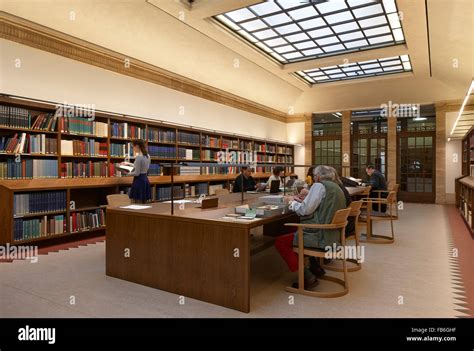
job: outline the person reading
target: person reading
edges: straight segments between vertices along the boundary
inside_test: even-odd
[[[147,176],[148,171],[150,164],[150,157],[147,151],[145,143],[143,140],[134,140],[132,143],[135,156],[135,160],[133,164],[133,169],[126,174],[133,176],[133,180],[129,196],[134,202],[141,203],[146,203],[152,199],[151,190],[151,186]],[[127,163],[125,162],[122,164],[127,165]]]
[[[241,168],[241,174],[239,174],[236,178],[234,182],[233,191],[235,193],[239,192],[254,191],[256,190],[258,186],[257,184],[251,175],[252,171],[250,167],[244,166],[242,167]]]
[[[266,184],[266,188],[270,188],[272,183],[272,181],[279,181],[280,183],[280,188],[281,186],[281,178],[280,176],[283,170],[281,167],[274,167],[273,169],[273,173],[269,178]]]
[[[383,174],[378,170],[377,170],[373,164],[369,164],[366,168],[366,172],[368,176],[367,184],[371,186],[371,190],[370,197],[373,198],[377,198],[379,193],[373,190],[387,190],[387,183],[385,178]],[[373,211],[386,212],[386,205],[372,204]],[[386,197],[388,193],[382,192],[381,195],[382,197]]]
[[[325,166],[317,166],[314,170],[313,177],[314,183],[303,200],[293,196],[285,197],[285,201],[289,204],[289,209],[293,211],[300,216],[301,223],[306,224],[330,224],[334,215],[338,210],[346,208],[346,200],[343,192],[339,186],[333,180],[333,173],[329,167]],[[303,231],[304,246],[324,250],[327,246],[331,246],[335,243],[340,245],[340,234],[338,230],[328,229],[315,229],[305,228]],[[298,255],[293,251],[293,247],[297,245],[297,233],[279,236],[274,243],[277,250],[288,265],[290,271],[295,272],[298,270]],[[304,275],[305,289],[310,289],[314,287],[318,284],[317,275],[325,274],[317,260],[312,262],[308,259],[305,259]]]

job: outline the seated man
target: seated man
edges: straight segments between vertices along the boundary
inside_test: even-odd
[[[277,166],[273,168],[273,173],[269,178],[266,184],[266,188],[270,188],[271,186],[272,181],[279,181],[281,187],[281,176],[280,178],[281,173],[283,170],[282,168]]]
[[[241,175],[237,176],[234,182],[233,191],[234,193],[241,192],[252,191],[256,190],[257,186],[257,185],[255,181],[252,177],[251,175],[252,171],[249,167],[244,166],[242,167],[241,168]]]
[[[302,201],[297,198],[292,196],[284,199],[290,204],[290,209],[296,212],[301,218],[301,223],[308,224],[330,224],[336,211],[346,208],[346,203],[344,195],[339,186],[333,180],[333,174],[330,168],[326,166],[317,166],[314,170],[314,183],[307,194]],[[328,246],[340,243],[340,230],[303,229],[304,241],[304,246],[323,250]],[[293,246],[297,246],[297,233],[279,236],[275,242],[275,247],[286,262],[293,273],[298,270],[298,255],[293,250]],[[305,260],[305,289],[310,289],[318,283],[316,276],[319,265],[311,268],[309,260]]]
[[[379,194],[373,190],[387,190],[387,183],[385,178],[383,174],[374,167],[376,166],[369,164],[366,168],[366,172],[369,177],[368,183],[371,187],[371,191],[370,196],[372,198],[377,198]],[[386,212],[386,205],[373,204],[372,207],[373,211]],[[388,193],[382,193],[382,197],[386,197]]]

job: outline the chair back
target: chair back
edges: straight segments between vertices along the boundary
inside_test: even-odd
[[[364,190],[359,194],[363,197],[369,197],[370,195],[371,190],[371,186],[369,185],[370,186],[366,186]]]
[[[341,224],[343,228],[347,223],[347,219],[351,210],[351,208],[349,207],[347,208],[336,211],[333,217],[331,224]]]
[[[216,189],[215,191],[215,195],[217,196],[226,195],[230,193],[228,189]]]
[[[388,187],[389,191],[392,191],[396,193],[397,194],[399,190],[400,185],[398,184],[394,184]]]
[[[128,195],[124,194],[114,194],[110,195],[107,195],[107,200],[108,206],[113,207],[117,207],[130,205],[131,201]]]
[[[389,192],[386,198],[387,203],[392,204],[390,203],[395,203],[396,197],[396,192],[394,191],[389,191]]]
[[[361,211],[361,206],[362,208],[363,201],[352,201],[349,208],[350,208],[350,212],[348,217],[356,217],[356,218],[360,215]]]

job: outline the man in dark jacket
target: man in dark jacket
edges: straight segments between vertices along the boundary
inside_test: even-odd
[[[379,194],[378,192],[372,192],[375,190],[387,190],[387,183],[385,178],[383,174],[379,170],[375,169],[375,165],[369,164],[366,168],[366,172],[369,177],[368,184],[372,187],[370,195],[371,198],[378,198]],[[374,211],[386,212],[386,205],[381,205],[379,210],[379,204],[373,204],[372,207]],[[382,192],[380,197],[386,197],[388,193]]]
[[[244,192],[248,191],[252,191],[256,190],[257,186],[257,184],[251,175],[252,171],[249,167],[244,166],[242,167],[241,168],[241,175],[237,176],[234,182],[233,191],[235,193],[244,191]]]

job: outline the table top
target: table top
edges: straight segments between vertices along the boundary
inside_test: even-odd
[[[226,225],[251,228],[263,225],[280,219],[286,216],[291,217],[294,213],[290,212],[280,215],[263,218],[256,218],[251,220],[245,219],[239,219],[231,217],[226,217],[226,215],[235,213],[234,208],[242,204],[241,197],[241,193],[233,193],[219,196],[219,203],[218,207],[205,209],[201,209],[197,203],[184,203],[184,209],[180,209],[179,199],[174,202],[174,217],[179,217],[182,221],[205,222],[214,221]],[[107,212],[146,217],[169,218],[171,216],[171,204],[161,202],[147,204],[148,208],[137,210],[117,207],[113,208],[107,208]],[[261,197],[269,194],[264,193],[244,193],[244,204],[250,204],[255,202]],[[356,195],[364,191],[366,187],[347,187],[351,196]]]

